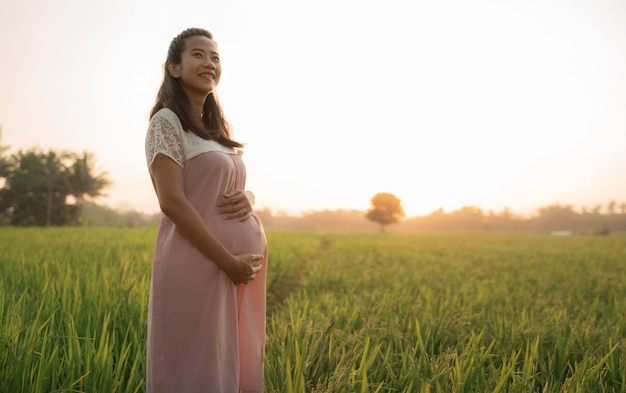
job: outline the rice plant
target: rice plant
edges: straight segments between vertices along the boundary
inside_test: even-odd
[[[267,340],[265,364],[265,392],[626,392],[626,237],[554,237],[535,235],[461,234],[352,234],[269,232]],[[155,229],[0,228],[0,392],[144,392],[147,305]]]

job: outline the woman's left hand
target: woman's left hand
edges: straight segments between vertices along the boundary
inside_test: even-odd
[[[223,199],[217,203],[218,213],[222,215],[226,219],[236,219],[240,221],[245,221],[249,219],[253,210],[254,200],[254,194],[249,191],[236,189],[229,191],[223,195]]]

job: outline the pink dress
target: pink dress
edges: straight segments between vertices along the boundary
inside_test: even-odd
[[[170,109],[161,109],[151,120],[146,139],[146,155],[149,167],[157,154],[163,154],[171,158],[183,168],[185,194],[205,221],[211,231],[232,254],[254,253],[263,254],[262,269],[249,284],[235,286],[222,270],[187,241],[165,215],[162,219],[156,241],[149,303],[146,388],[148,393],[194,393],[261,392],[263,388],[263,359],[265,343],[265,327],[267,244],[262,224],[254,214],[248,221],[228,220],[217,214],[215,205],[225,192],[235,188],[245,189],[245,167],[240,155],[216,142],[204,140],[189,132],[184,132],[177,116]]]

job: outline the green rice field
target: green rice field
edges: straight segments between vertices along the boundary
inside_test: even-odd
[[[593,237],[589,236],[552,237],[544,235],[462,234],[328,233],[269,232],[267,343],[265,363],[265,392],[626,392],[626,236]],[[0,228],[0,392],[145,392],[145,351],[147,307],[155,229],[15,228]]]

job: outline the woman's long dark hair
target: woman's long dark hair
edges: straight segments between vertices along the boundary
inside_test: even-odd
[[[168,71],[168,63],[180,65],[186,39],[195,36],[205,36],[213,41],[213,36],[209,31],[199,28],[189,28],[180,33],[170,44],[164,69],[164,78],[156,97],[156,101],[150,113],[151,119],[156,112],[165,107],[169,108],[178,116],[185,131],[190,131],[204,139],[216,141],[229,148],[241,148],[243,145],[231,139],[231,126],[225,119],[222,109],[214,92],[210,93],[204,102],[202,124],[196,121],[192,112],[190,102],[182,87],[180,79],[172,77]]]

